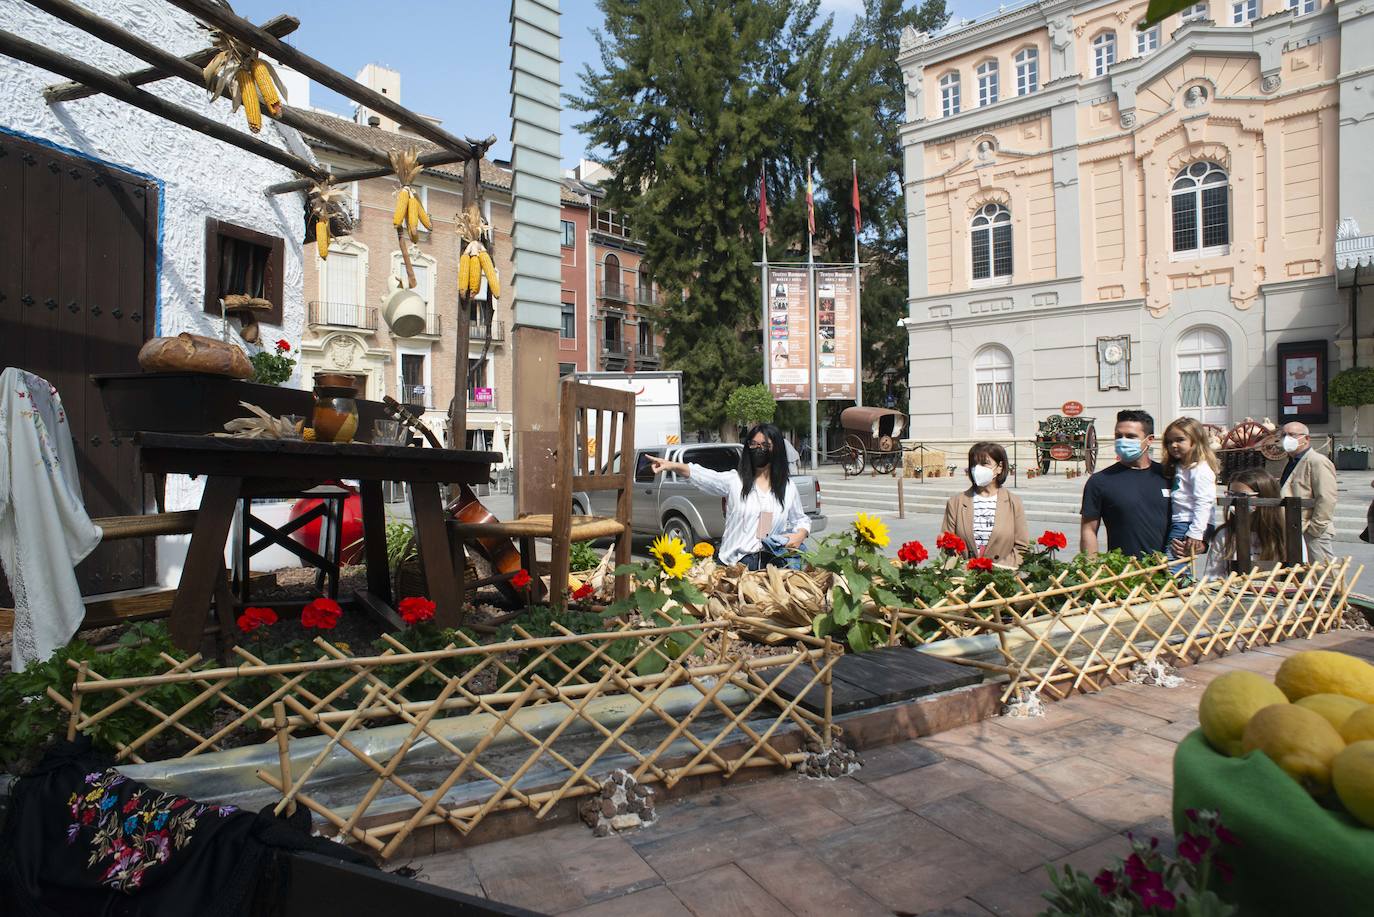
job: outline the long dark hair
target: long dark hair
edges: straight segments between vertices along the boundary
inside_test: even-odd
[[[772,453],[769,467],[770,479],[770,488],[779,505],[784,505],[786,490],[789,479],[789,467],[783,435],[777,427],[768,423],[761,423],[753,426],[746,433],[738,471],[742,482],[742,497],[747,498],[753,487],[756,471],[751,462],[749,444],[757,434],[763,434],[771,444]]]
[[[1284,561],[1286,543],[1283,509],[1277,506],[1251,507],[1250,530],[1259,543],[1259,557],[1254,560],[1267,561]],[[1229,483],[1249,486],[1260,498],[1279,498],[1280,488],[1277,480],[1263,468],[1248,468],[1240,471],[1231,476]],[[1220,545],[1224,557],[1233,558],[1235,550],[1233,522],[1229,519],[1218,527],[1214,536],[1214,544]],[[1245,544],[1244,549],[1249,552],[1250,546]]]

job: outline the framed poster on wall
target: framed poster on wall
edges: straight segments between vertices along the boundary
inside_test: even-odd
[[[1292,421],[1298,421],[1308,424],[1324,424],[1328,422],[1327,387],[1327,340],[1284,343],[1277,344],[1279,405],[1276,420],[1279,425]]]

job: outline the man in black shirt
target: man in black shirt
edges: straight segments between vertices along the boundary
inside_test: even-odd
[[[1099,552],[1098,529],[1101,522],[1106,524],[1108,549],[1120,549],[1125,554],[1140,557],[1165,550],[1170,516],[1170,485],[1163,475],[1162,466],[1151,458],[1154,424],[1148,411],[1124,410],[1118,413],[1114,434],[1118,462],[1091,476],[1084,488],[1081,515],[1080,550],[1090,554]]]

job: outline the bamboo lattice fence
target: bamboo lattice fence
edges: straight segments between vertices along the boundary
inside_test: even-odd
[[[929,607],[889,608],[876,612],[889,630],[889,644],[925,645],[968,637],[995,637],[994,661],[969,654],[947,658],[1008,676],[1004,702],[1026,688],[1060,699],[1076,691],[1097,690],[1127,678],[1134,664],[1157,661],[1183,666],[1208,655],[1325,632],[1340,623],[1350,591],[1363,568],[1351,571],[1351,558],[1252,571],[1183,585],[1166,574],[1168,564],[1132,566],[1118,573],[1102,568],[1083,582],[1073,582],[1074,571],[1064,570],[1047,590],[1002,597],[992,583],[970,598],[954,595]]]
[[[70,713],[69,738],[91,730],[108,717],[133,705],[153,723],[129,742],[116,742],[118,760],[142,764],[165,733],[180,736],[182,746],[173,757],[186,758],[225,748],[236,736],[277,748],[276,767],[257,769],[256,777],[282,795],[277,810],[303,805],[346,837],[389,857],[416,828],[445,823],[465,835],[493,811],[528,807],[542,819],[562,800],[600,791],[599,761],[617,755],[638,781],[674,785],[687,776],[714,773],[732,776],[745,767],[789,767],[803,758],[802,743],[829,747],[833,730],[830,708],[832,666],[843,650],[831,641],[788,635],[792,650],[759,657],[740,652],[727,620],[656,626],[629,623],[595,634],[575,634],[555,624],[556,636],[532,638],[480,645],[460,633],[442,650],[412,651],[399,636],[383,635],[390,647],[382,654],[355,657],[320,637],[317,659],[271,665],[239,646],[239,666],[196,670],[198,655],[180,662],[165,655],[166,671],[135,678],[105,679],[87,663],[80,664],[70,698],[51,694]],[[330,804],[311,791],[310,780],[330,757],[349,756],[370,782],[360,795]],[[426,748],[425,773],[443,777],[423,790],[406,778],[405,759],[419,748]],[[405,737],[383,749],[360,739],[365,729],[381,725],[399,726]],[[167,685],[194,686],[195,695],[167,710],[151,700]],[[439,724],[467,714],[479,728],[460,745]],[[313,740],[308,766],[292,773],[292,743]],[[445,805],[445,797],[461,782],[482,795]],[[622,713],[604,723],[596,714],[600,704],[619,699]],[[209,707],[217,713],[214,729],[187,725]],[[322,673],[333,673],[329,689],[310,690],[305,681]],[[808,693],[823,700],[822,715],[798,706]],[[802,675],[800,688],[783,695],[778,686],[792,675]],[[407,810],[398,814],[393,800],[406,796]],[[537,728],[521,712],[539,710]],[[430,697],[414,699],[419,686],[428,684]],[[389,793],[394,804],[369,810]]]

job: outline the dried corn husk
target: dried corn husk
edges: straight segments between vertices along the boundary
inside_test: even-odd
[[[240,405],[257,416],[253,418],[238,418],[225,423],[224,427],[227,432],[213,434],[220,437],[258,439],[279,439],[294,438],[296,430],[292,422],[284,418],[274,417],[256,405],[240,401]]]
[[[694,566],[692,581],[708,595],[704,614],[708,620],[724,619],[735,621],[740,633],[770,644],[787,641],[787,636],[775,628],[783,628],[799,635],[810,631],[812,620],[826,609],[833,575],[826,571],[800,571],[771,567],[758,571],[747,571],[741,566],[724,567],[709,561]]]

